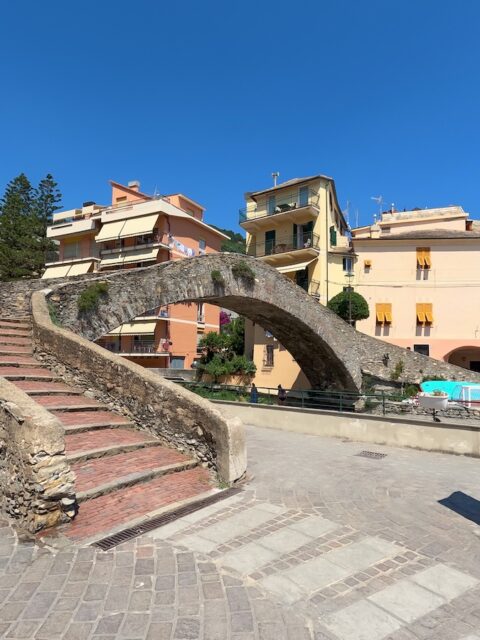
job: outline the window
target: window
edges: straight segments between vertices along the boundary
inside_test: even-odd
[[[151,243],[154,241],[153,234],[143,234],[145,235],[136,236],[135,239],[135,244],[138,245],[142,245]]]
[[[376,325],[383,324],[392,324],[392,307],[391,303],[376,303]]]
[[[429,345],[427,344],[414,344],[413,347],[414,352],[418,353],[422,355],[429,356]]]
[[[185,357],[183,356],[172,356],[171,359],[170,364],[170,368],[175,369],[184,369]]]
[[[430,269],[431,265],[430,248],[416,248],[417,262],[417,269]]]
[[[197,322],[202,323],[206,322],[205,321],[204,308],[204,303],[197,303]]]
[[[417,303],[416,307],[416,311],[417,325],[433,325],[433,309],[431,303]]]
[[[264,366],[271,367],[275,366],[274,365],[274,344],[265,346],[264,361]]]
[[[336,246],[337,244],[337,232],[334,226],[331,226],[329,231],[330,237],[330,245],[332,246]]]
[[[202,349],[200,346],[200,342],[204,336],[204,333],[202,332],[198,332],[197,335],[196,349],[197,353],[199,353],[203,350]]]
[[[350,272],[354,271],[353,270],[353,259],[350,257],[344,257],[343,260],[343,271]]]
[[[116,197],[116,203],[119,203],[127,201],[127,196],[120,196]]]
[[[274,214],[275,212],[276,201],[275,200],[275,196],[269,196],[267,202],[267,211],[268,215]]]
[[[78,242],[72,242],[74,243],[69,243],[64,245],[63,253],[63,257],[64,259],[69,258],[75,258],[80,257],[80,243]]]
[[[265,231],[265,255],[270,255],[274,253],[275,246],[276,240],[276,232],[275,230]]]
[[[199,251],[200,255],[204,255],[206,252],[206,241],[203,239],[199,239]]]

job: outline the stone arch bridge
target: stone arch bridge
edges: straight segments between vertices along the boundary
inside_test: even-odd
[[[368,376],[379,382],[392,383],[392,371],[400,361],[404,370],[399,379],[419,382],[424,376],[439,375],[461,379],[480,378],[470,371],[435,360],[365,335],[357,331],[324,306],[319,304],[301,289],[271,266],[248,256],[221,253],[159,264],[144,268],[97,274],[95,279],[108,283],[108,298],[91,313],[79,315],[77,299],[90,282],[83,279],[56,286],[49,297],[57,309],[57,316],[64,326],[90,340],[95,340],[121,324],[151,308],[181,302],[207,302],[224,307],[243,315],[272,333],[293,356],[309,380],[313,388],[324,389],[328,388],[358,392],[362,387],[363,377]],[[247,273],[241,276],[242,267]]]

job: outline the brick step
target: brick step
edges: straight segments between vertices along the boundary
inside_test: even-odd
[[[55,395],[59,394],[64,395],[79,395],[83,394],[83,390],[67,386],[66,384],[59,382],[38,381],[28,380],[18,380],[14,384],[29,395],[35,397],[41,395],[45,396],[48,395]]]
[[[177,472],[196,467],[199,463],[174,450],[158,446],[116,455],[112,458],[97,458],[82,462],[72,463],[71,467],[76,475],[75,488],[78,502],[104,495],[128,486],[146,482],[155,477]]]
[[[13,344],[5,344],[0,346],[0,356],[27,356],[32,355],[32,346],[21,346]]]
[[[86,459],[110,455],[152,446],[161,446],[161,442],[151,437],[148,433],[119,427],[117,428],[107,428],[99,430],[88,431],[73,433],[66,431],[65,440],[67,457],[71,460]]]
[[[34,366],[43,367],[37,360],[30,356],[23,356],[25,355],[16,356],[13,354],[4,356],[0,356],[0,375],[1,373],[1,367],[7,367],[5,366],[13,367]]]
[[[0,336],[5,337],[16,337],[27,338],[31,337],[31,329],[23,329],[11,328],[0,327]]]
[[[118,425],[122,426],[127,424],[131,424],[127,417],[109,411],[101,410],[93,412],[90,410],[86,411],[78,410],[73,410],[68,412],[51,410],[60,420],[66,427],[83,426],[87,428],[98,428],[113,425]]]
[[[25,323],[17,321],[11,321],[11,322],[4,320],[0,320],[0,330],[6,329],[9,330],[31,331],[32,327],[31,323]]]
[[[127,487],[93,499],[87,500],[80,505],[79,512],[71,524],[60,526],[59,531],[72,540],[91,543],[118,532],[145,522],[156,516],[174,512],[180,507],[202,501],[219,492],[213,485],[209,471],[200,467],[154,478],[148,482]]]
[[[2,367],[0,370],[0,375],[11,381],[22,380],[46,380],[54,382],[57,381],[61,381],[59,377],[53,374],[46,369],[39,368],[17,367]]]
[[[65,426],[64,429],[66,434],[71,434],[84,433],[88,431],[98,431],[108,429],[122,429],[138,431],[137,426],[133,423],[120,423],[116,424],[108,423],[100,423],[95,425],[88,424],[84,425],[80,424],[71,426]]]
[[[31,338],[26,337],[4,336],[0,336],[0,345],[7,345],[28,346],[32,347],[32,342]]]
[[[18,316],[14,317],[10,316],[0,316],[0,322],[10,324],[8,323],[16,324],[20,323],[21,324],[31,324],[32,320],[30,316]]]
[[[80,411],[94,411],[107,410],[106,406],[101,404],[94,399],[81,395],[73,395],[61,394],[51,395],[47,394],[39,394],[34,398],[38,403],[52,411],[65,412]]]

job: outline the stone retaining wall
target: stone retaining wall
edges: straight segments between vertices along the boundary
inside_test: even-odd
[[[246,454],[244,430],[239,419],[227,419],[209,402],[152,372],[96,345],[66,329],[54,325],[50,318],[44,292],[36,292],[32,297],[32,312],[34,345],[36,356],[42,359],[69,383],[91,388],[98,398],[128,415],[140,428],[148,430],[175,448],[188,451],[205,465],[215,468],[221,481],[232,482],[241,477],[246,470]]]
[[[438,423],[410,418],[402,418],[306,409],[296,409],[292,408],[219,401],[213,401],[227,417],[238,417],[246,424],[256,426],[325,437],[334,437],[363,443],[412,448],[427,451],[459,454],[480,457],[480,427],[467,424]]]
[[[76,505],[73,482],[74,478],[65,456],[64,428],[56,417],[38,404],[25,393],[7,380],[0,378],[0,511],[18,522],[20,526],[33,533],[45,528],[68,521],[75,515]]]

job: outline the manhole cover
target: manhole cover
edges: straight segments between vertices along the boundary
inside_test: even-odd
[[[387,456],[387,454],[377,452],[369,451],[364,450],[357,454],[355,454],[356,456],[363,457],[371,459],[381,459]]]

